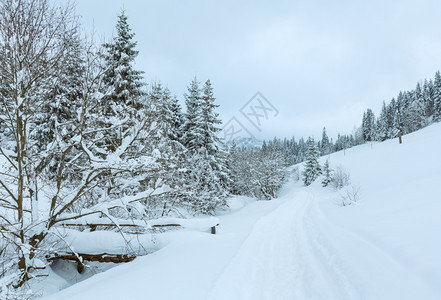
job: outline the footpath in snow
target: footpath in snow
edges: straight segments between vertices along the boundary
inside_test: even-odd
[[[248,205],[230,214],[221,216],[217,235],[201,232],[175,232],[168,245],[148,256],[137,258],[134,262],[111,269],[44,299],[235,299],[441,299],[441,241],[438,236],[441,231],[441,203],[438,190],[441,179],[441,158],[439,152],[441,145],[441,124],[436,124],[418,132],[405,136],[403,146],[394,141],[359,146],[330,156],[330,167],[342,166],[350,173],[352,184],[360,186],[360,200],[357,205],[342,207],[337,205],[340,198],[339,192],[324,188],[317,182],[309,187],[303,187],[301,182],[286,184],[279,199],[268,201],[249,201]]]

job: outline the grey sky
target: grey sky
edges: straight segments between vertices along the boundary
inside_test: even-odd
[[[354,125],[359,125],[364,110],[369,107],[378,112],[383,100],[388,101],[401,90],[413,89],[417,81],[432,77],[441,66],[441,1],[433,0],[407,1],[347,1],[343,0],[321,1],[217,1],[77,0],[77,11],[83,18],[83,23],[89,31],[94,26],[95,37],[109,39],[113,32],[117,16],[124,6],[137,41],[140,53],[137,60],[137,68],[145,71],[146,81],[159,80],[181,99],[187,85],[196,74],[201,82],[210,77],[224,122],[235,116],[257,137],[268,138],[276,135],[280,137],[320,135],[324,125],[333,138],[339,133],[350,133]],[[278,117],[263,122],[260,133],[241,116],[239,110],[259,90],[279,111]]]

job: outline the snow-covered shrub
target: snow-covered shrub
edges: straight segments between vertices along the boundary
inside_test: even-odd
[[[351,184],[351,185],[346,187],[340,194],[340,199],[337,203],[341,206],[347,206],[356,204],[359,200],[360,196],[360,186]]]
[[[230,158],[229,162],[230,176],[232,184],[232,193],[238,195],[243,195],[269,200],[276,197],[280,188],[285,181],[287,175],[283,153],[280,149],[279,145],[271,142],[268,143],[264,142],[261,149],[253,148],[255,149],[243,148],[238,149],[234,148],[230,149]]]
[[[296,167],[292,170],[292,177],[296,182],[300,180],[300,174],[299,169],[300,168]]]
[[[20,300],[35,299],[36,295],[30,290],[20,289],[16,289],[11,285],[13,284],[7,285],[6,286],[2,279],[0,279],[0,299],[16,300]]]
[[[330,183],[332,187],[336,190],[337,190],[349,185],[350,181],[350,175],[343,167],[339,166],[335,170]]]

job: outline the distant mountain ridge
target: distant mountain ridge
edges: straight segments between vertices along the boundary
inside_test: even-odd
[[[242,137],[240,138],[234,139],[225,143],[227,145],[226,146],[230,147],[234,140],[236,147],[255,148],[261,148],[263,143],[263,141],[255,138],[246,137]]]

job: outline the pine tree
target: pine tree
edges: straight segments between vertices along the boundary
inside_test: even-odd
[[[223,150],[223,145],[219,133],[222,130],[220,126],[222,122],[219,118],[216,109],[219,105],[215,105],[215,99],[212,86],[209,78],[205,83],[203,89],[203,93],[201,106],[202,114],[202,129],[204,138],[203,145],[207,151],[208,155],[212,155],[213,166],[213,170],[222,181],[222,184],[227,190],[231,180],[228,178],[227,163],[227,152]]]
[[[323,176],[324,176],[322,180],[322,186],[325,187],[329,185],[329,184],[332,180],[332,168],[331,170],[329,166],[329,162],[330,161],[326,160],[324,165],[323,168]]]
[[[375,116],[372,110],[371,109],[367,109],[363,116],[362,124],[362,128],[363,138],[366,141],[371,141],[375,140],[376,124]]]
[[[398,100],[400,100],[400,121],[402,124],[402,130],[404,134],[410,133],[414,130],[413,127],[412,115],[411,106],[413,98],[413,92],[408,91],[402,93],[402,97]]]
[[[305,185],[307,186],[309,185],[316,180],[316,179],[321,173],[321,169],[318,160],[319,156],[319,152],[313,138],[310,137],[308,140],[308,149],[307,154],[304,171],[303,172],[303,180]]]
[[[101,89],[103,96],[97,109],[101,111],[100,123],[100,127],[108,129],[103,134],[101,147],[108,151],[113,151],[120,146],[124,137],[124,132],[134,124],[133,120],[141,116],[136,112],[143,108],[142,100],[146,94],[142,88],[144,85],[142,76],[143,72],[134,70],[133,63],[139,52],[135,50],[137,43],[133,41],[134,35],[131,31],[124,10],[118,17],[116,28],[117,33],[111,42],[103,45],[105,51],[102,55],[104,62],[104,66],[105,70],[103,78],[104,85]]]
[[[226,165],[227,153],[221,149],[221,141],[217,134],[221,130],[219,126],[221,122],[215,110],[217,107],[210,82],[208,79],[201,92],[196,77],[191,83],[188,89],[188,94],[185,95],[187,108],[186,118],[183,127],[183,132],[182,141],[188,152],[189,185],[194,187],[188,197],[192,210],[210,215],[218,207],[226,205],[226,199],[230,182]]]
[[[404,128],[405,130],[404,126],[403,117],[405,116],[404,112],[405,108],[405,104],[404,93],[401,91],[400,91],[397,97],[396,105],[397,109],[397,128],[401,136],[405,133]]]
[[[184,122],[184,115],[183,115],[181,106],[180,106],[178,98],[174,95],[171,99],[170,104],[170,108],[172,116],[173,128],[174,135],[176,136],[179,141],[181,141],[183,133],[182,134],[182,129]]]
[[[212,156],[210,156],[205,148],[201,147],[198,151],[189,158],[189,162],[191,167],[190,176],[190,183],[191,190],[190,207],[195,213],[214,214],[215,209],[226,206],[226,199],[228,192],[223,185],[222,180],[219,176],[220,174],[213,166]]]
[[[100,98],[87,115],[88,136],[86,147],[94,159],[111,166],[108,176],[102,180],[99,186],[102,194],[101,199],[114,199],[129,196],[134,196],[145,191],[152,186],[146,183],[155,169],[158,157],[153,153],[149,147],[148,141],[154,134],[147,118],[147,112],[146,93],[143,89],[142,72],[134,70],[134,61],[139,52],[135,50],[136,44],[133,40],[134,36],[127,22],[127,17],[124,11],[118,17],[116,28],[116,35],[111,42],[104,44],[100,54],[103,73],[95,95]]]
[[[433,119],[436,123],[437,122],[441,121],[441,75],[439,70],[435,75],[434,84],[434,96],[433,94],[434,100],[434,110]]]
[[[49,148],[55,149],[55,143],[62,147],[45,160],[49,168],[46,170],[49,177],[55,176],[57,168],[61,160],[61,155],[62,149],[71,146],[67,143],[78,131],[78,125],[79,113],[83,104],[82,97],[83,81],[86,69],[85,66],[84,47],[83,42],[77,33],[71,37],[67,50],[70,54],[65,56],[62,61],[63,66],[59,72],[58,77],[53,86],[46,96],[48,100],[44,105],[38,107],[36,111],[38,117],[30,133],[30,137],[36,141],[34,145],[36,151],[41,153]],[[62,159],[67,162],[78,154],[78,147],[75,147],[68,156]],[[72,180],[79,178],[79,174],[72,168],[67,176]],[[61,146],[60,140],[65,142]]]
[[[389,139],[394,138],[398,136],[398,129],[399,127],[397,115],[397,105],[395,99],[393,98],[389,104],[387,106],[387,115],[386,119],[387,129],[387,138]]]
[[[138,53],[135,49],[137,42],[133,41],[135,34],[131,32],[124,10],[118,17],[116,28],[117,34],[111,43],[106,43],[103,45],[106,51],[104,54],[106,69],[104,77],[104,81],[106,85],[112,87],[110,94],[106,95],[105,100],[109,101],[108,106],[124,104],[127,107],[134,109],[140,108],[139,99],[146,94],[141,88],[144,86],[142,74],[145,72],[134,70],[133,65]],[[133,116],[133,111],[129,111]]]
[[[306,154],[308,147],[307,143],[305,142],[303,137],[302,136],[299,140],[298,144],[297,159],[297,163],[305,161],[306,155]]]
[[[150,217],[164,216],[168,214],[178,206],[182,204],[180,199],[185,186],[182,169],[185,168],[186,158],[185,148],[179,141],[175,117],[180,114],[179,106],[176,106],[175,98],[171,96],[170,91],[159,83],[152,84],[151,90],[148,95],[148,108],[146,117],[149,123],[148,127],[151,127],[151,134],[146,142],[147,151],[152,154],[155,158],[156,163],[154,169],[144,180],[146,185],[150,188],[154,188],[167,187],[169,191],[158,196],[152,197],[148,203],[147,209]]]
[[[383,141],[387,139],[388,139],[388,124],[387,119],[388,115],[387,112],[387,108],[385,102],[383,101],[382,111],[381,109],[380,115],[377,121],[376,129],[376,135],[379,141]]]
[[[206,148],[209,154],[214,155],[218,153],[221,142],[220,138],[218,134],[221,130],[220,125],[221,121],[218,117],[218,113],[215,112],[215,110],[219,105],[214,104],[215,100],[210,80],[207,80],[203,88],[203,93],[201,101],[202,122],[202,126],[203,138],[202,146]]]
[[[322,155],[326,155],[330,153],[330,144],[329,139],[326,132],[326,128],[324,127],[323,129],[321,142],[320,147],[321,145],[321,153]]]
[[[190,84],[188,88],[188,93],[184,95],[187,110],[185,114],[185,118],[184,123],[182,127],[182,142],[185,147],[192,153],[197,153],[198,149],[204,145],[204,137],[202,129],[203,125],[202,116],[202,98],[201,91],[199,87],[199,83],[195,77]]]
[[[426,81],[428,80],[424,80],[423,89],[422,94],[423,92],[423,101],[424,105],[425,117],[427,118],[433,115],[434,111],[434,85],[432,80]]]
[[[418,83],[415,90],[412,92],[412,96],[411,101],[409,108],[409,115],[410,127],[411,131],[415,131],[420,129],[426,126],[426,124],[424,98],[422,90],[420,83]]]

